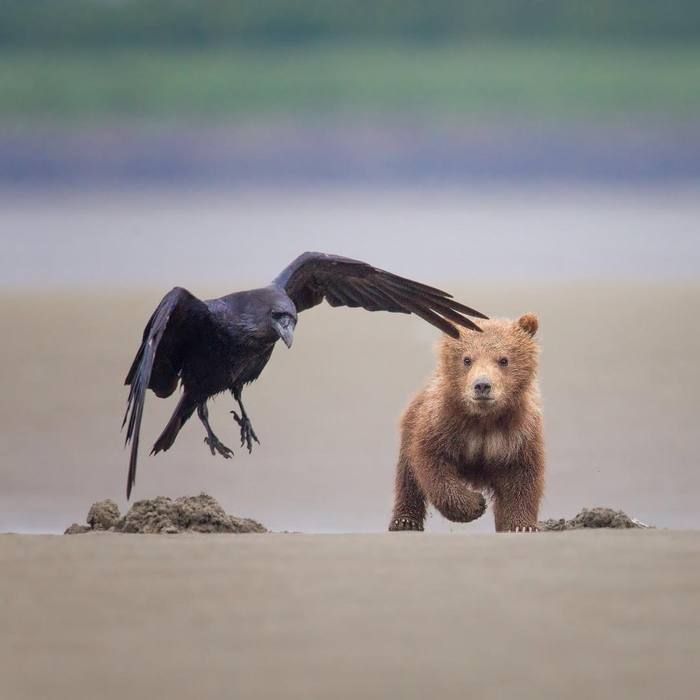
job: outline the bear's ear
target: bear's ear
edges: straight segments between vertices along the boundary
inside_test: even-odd
[[[539,327],[538,317],[533,314],[529,313],[519,318],[517,322],[518,326],[528,334],[532,337],[534,337]]]

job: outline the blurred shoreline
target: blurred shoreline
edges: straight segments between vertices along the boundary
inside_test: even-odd
[[[633,186],[651,185],[667,188],[700,182],[700,124],[653,121],[610,123],[581,122],[429,121],[369,117],[365,119],[268,120],[246,121],[225,125],[199,124],[179,125],[114,123],[110,125],[5,127],[0,129],[0,187],[7,189],[82,188],[201,187],[374,186],[484,186],[490,184]]]

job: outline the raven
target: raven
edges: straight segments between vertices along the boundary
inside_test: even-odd
[[[331,306],[361,307],[370,311],[414,313],[452,337],[459,337],[459,331],[452,323],[477,331],[481,329],[465,315],[486,319],[484,315],[454,300],[446,292],[387,272],[360,261],[321,253],[307,252],[295,259],[268,287],[230,294],[217,299],[201,301],[184,288],[176,287],[164,296],[145,327],[142,341],[125,381],[130,388],[122,429],[127,424],[126,444],[131,446],[127,485],[127,500],[135,482],[140,427],[143,413],[146,390],[150,388],[160,399],[170,396],[181,381],[183,392],[173,414],[153,448],[151,455],[167,450],[172,446],[181,428],[196,410],[206,432],[205,442],[213,453],[229,459],[234,453],[218,439],[209,425],[207,399],[230,390],[241,412],[231,411],[240,428],[241,445],[252,451],[253,441],[260,443],[242,403],[242,387],[257,379],[269,360],[278,338],[291,348],[298,313],[320,304],[325,298]]]

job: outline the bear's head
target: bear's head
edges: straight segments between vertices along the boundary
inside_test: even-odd
[[[479,415],[496,414],[515,407],[533,387],[537,372],[539,348],[534,338],[539,326],[537,316],[528,313],[515,321],[496,319],[479,322],[483,333],[463,329],[458,340],[445,335],[440,346],[440,376],[446,380],[448,391],[461,399],[467,412]]]

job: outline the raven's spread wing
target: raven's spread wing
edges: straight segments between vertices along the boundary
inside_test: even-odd
[[[363,262],[328,254],[307,252],[298,257],[275,279],[275,284],[283,288],[294,303],[299,313],[319,304],[325,298],[331,306],[361,307],[371,311],[384,311],[416,314],[452,337],[459,338],[459,332],[454,323],[473,330],[481,331],[467,316],[488,318],[483,314],[456,301],[447,292],[390,273]]]
[[[132,442],[127,485],[127,498],[129,498],[135,480],[140,428],[145,400],[146,389],[150,388],[160,397],[170,396],[176,388],[186,349],[194,335],[206,330],[205,326],[210,319],[208,306],[185,289],[176,287],[165,295],[151,317],[144,331],[143,340],[124,383],[130,386],[127,407],[122,426],[127,425],[126,444]]]

